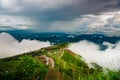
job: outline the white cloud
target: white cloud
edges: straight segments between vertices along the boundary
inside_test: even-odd
[[[103,45],[105,45],[109,48],[105,49],[107,50],[101,51],[99,46],[98,45],[91,42],[89,42],[85,40],[83,41],[79,41],[81,42],[71,44],[69,47],[70,50],[82,56],[85,61],[90,65],[92,63],[96,63],[101,66],[105,68],[113,69],[117,70],[120,69],[120,42],[116,43],[117,44],[113,44],[106,42],[104,42]]]
[[[24,39],[20,42],[19,42],[14,38],[10,35],[6,33],[0,33],[0,58],[2,58],[16,55],[31,51],[36,50],[41,48],[50,46],[50,43],[48,42],[43,42],[35,40],[28,40]]]
[[[20,26],[20,29],[24,29],[22,30],[28,29],[28,26]]]
[[[82,31],[87,32],[89,31],[94,34],[95,33],[98,31],[99,32],[103,32],[105,34],[113,36],[120,36],[120,32],[119,34],[120,28],[120,22],[119,18],[120,14],[118,10],[117,12],[113,12],[109,13],[111,12],[105,13],[101,13],[97,15],[90,14],[81,16],[72,20],[66,21],[54,21],[49,23],[48,31],[66,31],[64,32],[69,31],[67,32]]]
[[[15,5],[16,5],[16,0],[1,0],[1,7],[5,8],[9,8]]]
[[[111,12],[105,13],[104,13],[96,15],[89,14],[87,15],[83,15],[82,17],[74,19],[75,20],[71,21],[70,25],[73,24],[74,28],[74,30],[79,31],[80,30],[81,31],[82,30],[86,32],[89,31],[93,32],[90,34],[95,33],[97,32],[95,31],[101,32],[105,34],[111,36],[109,35],[114,36],[120,36],[120,32],[119,34],[120,30],[120,17],[119,19],[120,15],[120,12],[118,11],[114,12],[109,13]],[[75,24],[72,23],[73,21],[74,23]]]
[[[114,30],[118,30],[118,28],[120,29],[119,27],[117,28],[116,29],[115,25],[119,25],[120,24],[118,16],[120,15],[119,13],[118,15],[117,13],[119,12],[114,13],[116,12],[113,13],[105,13],[97,15],[91,15],[93,14],[85,15],[84,15],[81,17],[76,18],[72,20],[66,21],[55,21],[51,23],[50,23],[49,27],[51,31],[52,30],[55,31],[53,30],[68,31],[81,31],[81,30],[85,31],[89,31],[90,29],[94,34],[94,31],[99,31],[106,32],[106,34],[108,34],[110,33],[107,33],[106,28],[110,30],[108,31],[112,31],[115,32],[117,31],[113,31],[113,29],[114,27]],[[117,18],[116,16],[115,18],[116,15],[117,14]],[[112,27],[112,28],[110,27],[111,25]],[[105,26],[107,25],[108,27]],[[112,25],[111,23],[112,21]],[[109,27],[108,25],[109,23]]]
[[[35,22],[26,17],[12,16],[5,15],[1,15],[0,18],[0,30],[4,29],[8,29],[6,30],[11,29],[30,29],[31,27],[31,26],[35,25]],[[4,27],[1,27],[2,26]]]
[[[14,12],[21,11],[22,10],[22,6],[18,5],[19,3],[19,1],[17,0],[1,0],[1,7],[5,10],[9,10],[7,11]]]

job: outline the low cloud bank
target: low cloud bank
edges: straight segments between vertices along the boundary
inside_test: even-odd
[[[35,40],[30,40],[24,39],[20,42],[19,42],[13,37],[9,34],[7,33],[0,33],[0,58],[2,58],[16,55],[31,51],[36,50],[41,48],[50,46],[50,43],[48,42],[43,42]]]
[[[105,51],[101,50],[100,49],[99,45],[96,44],[85,40],[83,41],[82,41],[75,43],[71,44],[69,47],[70,50],[82,56],[83,58],[86,62],[87,63],[88,63],[91,68],[91,63],[96,63],[104,68],[107,68],[116,70],[120,70],[120,42],[116,43],[117,44],[113,44],[106,42],[104,42],[103,45],[107,46],[107,49],[103,50]]]

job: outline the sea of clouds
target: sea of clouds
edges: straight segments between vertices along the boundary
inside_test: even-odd
[[[92,42],[86,41],[88,40],[84,40],[82,41],[70,44],[68,48],[70,50],[82,56],[86,63],[88,63],[89,66],[92,67],[92,64],[90,63],[95,63],[103,67],[103,68],[107,68],[116,70],[120,70],[120,42],[118,42],[115,44],[110,43],[108,42],[104,42],[103,45],[108,47],[104,50],[101,50],[99,45]],[[41,48],[50,46],[50,42],[45,42],[34,40],[24,39],[20,42],[14,38],[14,37],[7,33],[3,33],[5,32],[1,33],[0,34],[0,58],[8,57],[20,54],[27,52],[33,51],[38,49],[42,49]]]
[[[13,37],[9,34],[4,32],[2,33],[0,33],[0,58],[8,57],[20,54],[27,52],[33,51],[34,50],[41,49],[41,48],[50,46],[50,43],[49,42],[45,42],[34,40],[23,39],[21,42],[19,42]]]
[[[118,42],[115,44],[110,43],[106,42],[103,43],[103,45],[107,46],[107,49],[103,50],[100,50],[100,46],[92,42],[91,42],[85,40],[75,43],[71,44],[68,49],[69,49],[77,54],[81,55],[85,61],[87,63],[88,63],[89,66],[92,67],[91,63],[96,63],[101,66],[105,69],[106,68],[108,68],[112,70],[120,70],[120,42]]]

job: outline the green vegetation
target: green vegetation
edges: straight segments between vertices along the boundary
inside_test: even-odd
[[[36,79],[40,80],[44,80],[44,78],[47,72],[47,66],[46,66],[42,63],[40,61],[36,61],[36,60],[29,56],[24,56],[20,58],[21,59],[16,61],[3,62],[1,59],[0,65],[1,63],[0,72],[1,72],[0,75],[0,79],[5,80],[36,80]]]
[[[93,63],[93,64],[95,68],[89,68],[87,64],[83,61],[81,56],[75,54],[69,50],[67,48],[68,43],[64,43],[64,44],[55,45],[47,48],[44,48],[40,50],[38,50],[31,52],[20,55],[15,56],[13,57],[5,58],[0,60],[0,80],[120,80],[120,71],[115,71],[107,70],[107,71],[105,74],[103,71],[102,67],[101,67],[98,65]]]
[[[44,79],[42,80],[44,80],[45,75],[47,72],[47,67],[45,67],[45,65],[40,62],[36,61],[31,57],[27,56],[23,56],[25,57],[21,57],[20,62],[19,60],[16,66],[17,72],[16,71],[17,77],[18,79],[16,80],[32,80],[30,79],[35,80],[38,78],[39,79],[40,77],[40,80]]]

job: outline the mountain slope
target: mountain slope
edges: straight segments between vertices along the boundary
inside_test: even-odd
[[[68,44],[67,43],[63,43],[63,44],[54,45],[46,48],[43,48],[39,50],[37,50],[30,52],[15,56],[7,58],[1,59],[0,60],[0,79],[5,80],[41,80],[120,80],[119,74],[120,76],[120,71],[117,72],[113,71],[108,71],[108,74],[106,74],[103,72],[101,67],[96,64],[93,64],[98,67],[94,68],[89,68],[87,64],[83,61],[81,56],[78,55],[67,49]]]

